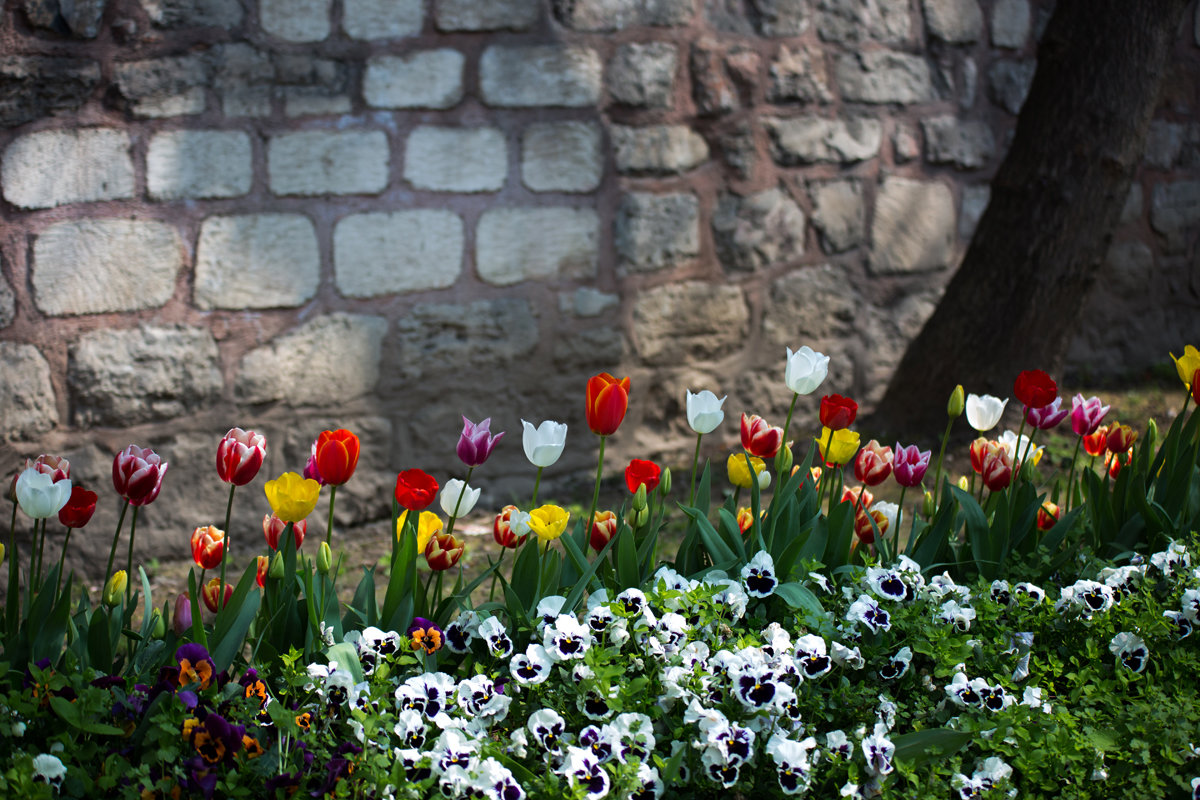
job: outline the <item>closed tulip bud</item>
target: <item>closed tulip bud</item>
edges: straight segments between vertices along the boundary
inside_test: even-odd
[[[152,613],[152,634],[153,638],[160,639],[165,635],[165,621],[161,612],[156,608]]]
[[[947,412],[950,419],[955,419],[962,415],[965,407],[965,396],[963,386],[960,384],[955,387],[950,396],[947,406]]]
[[[0,542],[0,565],[4,562],[6,551],[5,546]]]
[[[109,577],[104,587],[102,597],[104,604],[110,607],[114,607],[118,605],[122,599],[128,584],[128,578],[125,570],[119,570]]]
[[[930,491],[926,491],[924,495],[922,506],[922,512],[925,517],[928,518],[932,517],[935,511],[935,501],[933,493]]]
[[[643,507],[643,508],[636,510],[634,521],[631,523],[631,527],[638,528],[645,526],[647,524],[649,517],[649,513],[648,508]]]
[[[438,571],[449,569],[455,565],[461,557],[464,551],[464,544],[462,540],[449,534],[441,533],[436,533],[431,538],[425,550],[425,557],[431,570]]]
[[[268,572],[268,577],[275,579],[280,579],[284,577],[285,573],[285,565],[282,553],[276,552],[271,562]]]
[[[172,617],[172,629],[176,636],[181,637],[192,628],[192,612],[191,599],[187,593],[182,593],[177,596],[175,602]]]
[[[265,588],[265,584],[270,564],[270,560],[267,556],[259,555],[256,560],[256,583],[261,588]]]
[[[632,507],[636,510],[640,510],[647,507],[647,494],[645,484],[640,484],[632,500]]]
[[[957,484],[958,488],[963,491],[967,491],[969,487],[969,482],[967,476],[963,475],[958,479]]]
[[[1130,426],[1121,424],[1115,422],[1109,425],[1109,431],[1106,444],[1108,452],[1115,453],[1124,453],[1132,447],[1138,436],[1137,432],[1133,430]]]
[[[638,510],[630,507],[626,513],[626,523],[632,528],[637,528]]]
[[[790,446],[784,445],[776,455],[774,465],[777,473],[781,475],[790,472],[793,464],[793,454]]]
[[[216,614],[219,608],[224,608],[229,602],[233,594],[233,587],[229,584],[222,584],[220,578],[212,578],[201,590],[201,598],[206,606],[210,611]]]
[[[1150,452],[1154,451],[1157,445],[1159,432],[1155,418],[1149,418],[1147,425],[1146,439],[1144,445]]]
[[[1043,532],[1051,529],[1057,522],[1060,516],[1060,507],[1047,499],[1039,508],[1037,513],[1036,522],[1038,529]]]
[[[320,574],[327,574],[331,568],[332,564],[332,553],[328,542],[322,542],[317,554],[317,568]]]
[[[663,496],[669,494],[672,484],[671,470],[668,468],[663,468],[661,479],[659,486],[660,494]]]
[[[611,539],[617,532],[619,525],[617,515],[610,510],[595,512],[588,542],[594,551],[599,552]]]

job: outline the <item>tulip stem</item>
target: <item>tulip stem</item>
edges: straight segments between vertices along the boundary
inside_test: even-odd
[[[943,435],[939,452],[935,475],[934,507],[936,512],[940,502],[941,476],[944,456],[946,449],[948,440],[955,418],[952,417],[949,421]]]
[[[446,532],[447,537],[452,535],[458,515],[459,509],[473,473],[474,467],[469,467],[466,478],[463,482],[458,497],[455,502],[454,511],[450,516]]]
[[[538,465],[535,481],[531,502],[531,509],[537,506],[537,498],[544,467]]]
[[[66,529],[66,533],[63,544],[58,567],[58,579],[56,585],[55,594],[56,598],[61,588],[62,578],[65,561],[65,556],[71,535],[73,529],[69,525]]]
[[[896,531],[894,539],[894,546],[892,555],[894,560],[899,556],[899,543],[902,517],[904,506],[904,497],[908,487],[902,485],[898,506],[896,520]]]
[[[790,423],[799,397],[799,393],[794,393],[785,422],[782,437],[783,446],[787,448],[787,435],[790,428]]]
[[[830,469],[830,465],[827,458],[832,441],[833,429],[828,429],[829,431],[823,452],[818,443],[818,454],[821,458],[822,463],[824,467],[822,475],[822,484],[818,493],[818,508],[822,500],[825,488],[829,485],[831,479],[827,475]]]
[[[1072,503],[1073,495],[1074,477],[1077,458],[1083,439],[1082,434],[1077,440],[1072,459],[1067,486],[1067,492],[1065,510],[1069,511]]]
[[[598,506],[598,501],[605,448],[607,435],[600,435],[600,444],[598,456],[597,472],[594,484],[594,488],[590,511],[584,524],[589,525],[593,524],[596,510]]]
[[[494,591],[499,573],[499,569],[502,562],[507,551],[507,547],[502,546],[500,554],[496,562],[489,591],[489,602],[492,602],[494,595]]]
[[[697,474],[698,460],[700,453],[701,442],[703,434],[698,433],[696,443],[692,466],[688,507],[693,506],[695,495],[695,486]],[[708,509],[705,510],[707,515]]]
[[[9,578],[10,586],[16,586],[18,579],[18,573],[16,565],[18,560],[18,552],[15,532],[18,504],[14,498],[10,526],[10,541],[8,558],[10,566],[9,569]]]
[[[331,486],[329,511],[326,538],[326,543],[330,545],[333,526],[334,512],[334,503],[338,486],[336,484]]]
[[[127,567],[126,605],[129,605],[133,585],[132,572],[132,562],[138,514],[140,507],[135,505],[131,521],[131,530],[128,550]]]
[[[46,536],[46,518],[42,518],[40,525],[40,533],[38,539],[37,564],[37,574],[34,583],[35,588],[41,581],[42,574],[44,563],[44,547]]]
[[[230,558],[231,553],[230,548],[230,528],[232,504],[236,485],[231,483],[226,512],[225,521],[223,547],[223,554],[221,564],[221,571],[220,575],[222,590],[225,584],[226,570],[226,564]],[[331,498],[331,507],[332,505],[332,496]]]
[[[125,499],[119,517],[118,522],[106,568],[104,581],[107,583],[108,578],[111,577],[113,564],[115,555],[119,541],[119,537],[123,526],[123,522],[127,511],[130,504],[128,499]]]

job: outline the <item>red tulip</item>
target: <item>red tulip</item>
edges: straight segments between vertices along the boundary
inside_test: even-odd
[[[426,547],[425,556],[431,570],[438,571],[449,569],[457,563],[464,551],[464,542],[450,534],[442,533],[433,533]]]
[[[1100,425],[1094,432],[1083,437],[1083,448],[1089,455],[1094,457],[1099,456],[1105,453],[1107,449],[1107,442],[1109,426],[1105,425]]]
[[[1109,452],[1106,456],[1106,468],[1111,478],[1115,480],[1119,475],[1124,466],[1127,466],[1132,460],[1132,447],[1124,453],[1118,452]]]
[[[214,526],[209,525],[195,528],[191,536],[191,548],[194,561],[203,569],[212,569],[220,564],[223,556],[225,541],[225,533]]]
[[[1014,395],[1028,408],[1036,409],[1044,407],[1052,403],[1057,396],[1057,386],[1055,382],[1048,374],[1041,370],[1028,370],[1020,373],[1014,383]]]
[[[285,521],[271,514],[265,514],[263,521],[263,532],[269,548],[273,551],[278,550],[280,537],[287,525]],[[293,524],[293,534],[297,551],[301,547],[305,537],[307,520],[301,520]]]
[[[783,432],[781,428],[771,426],[761,417],[757,415],[748,416],[743,412],[741,420],[741,441],[743,448],[753,456],[764,459],[773,458],[782,446]]]
[[[632,459],[625,471],[625,481],[630,493],[637,493],[640,486],[645,485],[647,494],[658,487],[661,477],[661,469],[657,464],[648,460]]]
[[[1138,437],[1138,433],[1129,426],[1114,422],[1108,426],[1108,432],[1106,448],[1110,453],[1124,453],[1130,449]]]
[[[236,427],[231,429],[219,442],[216,455],[216,466],[218,475],[222,481],[238,486],[245,486],[256,476],[263,463],[265,456],[265,439],[262,435]]]
[[[115,456],[112,472],[113,482],[116,492],[133,506],[143,506],[149,504],[158,496],[168,464],[162,461],[160,456],[150,449],[144,449],[132,444]]]
[[[265,588],[265,581],[269,570],[270,560],[266,555],[258,555],[256,565],[256,579],[257,585],[261,588]]]
[[[984,461],[990,450],[990,446],[997,443],[993,441],[990,441],[984,437],[979,437],[970,444],[970,458],[972,469],[977,473],[981,474],[983,471]]]
[[[603,436],[611,435],[618,429],[628,409],[628,396],[630,389],[630,379],[626,377],[619,380],[608,373],[602,373],[589,379],[586,388],[586,420],[593,433]]]
[[[1048,531],[1058,522],[1061,512],[1059,506],[1047,500],[1039,508],[1037,514],[1037,526],[1040,531]]]
[[[870,507],[874,499],[873,494],[864,487],[844,487],[840,503],[850,503],[857,509],[865,509]]]
[[[999,491],[1008,487],[1012,479],[1013,466],[1006,449],[997,443],[990,442],[982,465],[981,476],[984,484],[991,492]]]
[[[868,486],[877,486],[888,478],[892,471],[894,455],[892,449],[887,446],[882,446],[873,438],[868,444],[859,451],[854,462],[854,473],[857,480]]]
[[[885,536],[889,526],[889,519],[882,511],[874,510],[867,512],[860,512],[856,514],[854,526],[856,537],[864,544],[872,544],[875,540],[875,529],[871,523],[873,519],[876,527],[878,527],[880,536]]]
[[[503,507],[500,513],[494,518],[493,531],[494,541],[502,547],[514,549],[524,543],[529,533],[519,536],[511,530],[510,521],[513,513],[519,511],[518,507],[510,504]]]
[[[61,524],[69,528],[82,528],[89,522],[94,513],[98,499],[97,493],[89,491],[75,484],[72,488],[71,495],[67,503],[59,512],[58,517]]]
[[[319,436],[316,443],[316,466],[324,483],[335,486],[345,484],[352,476],[359,460],[360,444],[357,436],[344,428],[333,431],[323,431]]]
[[[201,591],[201,597],[207,608],[215,614],[218,610],[218,603],[220,600],[220,607],[226,606],[232,597],[233,593],[233,586],[229,584],[224,584],[224,592],[221,591],[221,582],[220,578],[215,577],[205,584]]]
[[[603,549],[617,532],[619,525],[619,520],[614,512],[608,510],[595,512],[589,538],[590,545],[594,551],[598,552]]]
[[[408,469],[398,473],[394,496],[400,506],[406,509],[417,512],[424,510],[436,499],[439,487],[437,481],[431,476],[419,469]]]
[[[1200,407],[1200,369],[1197,369],[1193,374],[1190,386],[1192,397],[1195,403]]]
[[[854,400],[835,394],[824,396],[821,401],[819,415],[822,425],[833,431],[842,430],[852,425],[857,415],[858,405]]]

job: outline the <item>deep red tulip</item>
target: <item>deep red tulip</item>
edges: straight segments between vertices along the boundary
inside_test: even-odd
[[[98,499],[98,494],[85,489],[80,486],[76,485],[72,487],[71,495],[67,503],[59,512],[58,516],[60,523],[66,527],[75,529],[84,527],[91,519],[95,511]]]
[[[1138,437],[1138,433],[1129,426],[1114,422],[1108,426],[1108,432],[1106,448],[1110,453],[1124,453],[1130,449]]]
[[[228,604],[233,594],[233,586],[229,584],[224,584],[224,592],[221,591],[221,583],[220,578],[213,578],[202,587],[201,596],[204,603],[209,610],[215,614],[218,610],[218,601],[222,608]]]
[[[437,532],[432,535],[426,547],[425,556],[430,569],[434,571],[441,571],[451,568],[458,562],[464,551],[464,542],[450,534]]]
[[[757,415],[747,415],[743,413],[741,419],[741,441],[743,448],[753,456],[765,459],[774,458],[782,445],[783,433],[782,428],[770,426],[765,419]]]
[[[625,481],[630,493],[636,493],[641,485],[645,484],[647,494],[658,487],[661,477],[661,469],[657,464],[648,460],[632,459],[625,471]]]
[[[280,538],[288,523],[272,514],[265,514],[263,521],[263,533],[269,548],[273,551],[278,550]],[[305,537],[307,520],[301,520],[293,524],[293,534],[297,551],[301,547]]]
[[[438,482],[430,475],[419,469],[409,469],[402,471],[398,474],[394,495],[397,502],[400,506],[411,511],[418,512],[424,510],[436,499],[439,487]]]
[[[1014,383],[1014,394],[1022,404],[1028,408],[1035,409],[1042,408],[1052,403],[1057,396],[1057,386],[1055,382],[1048,374],[1041,370],[1028,370],[1020,373]]]
[[[220,564],[223,556],[225,541],[225,533],[214,526],[209,525],[195,528],[191,536],[191,548],[194,561],[203,569],[212,569]]]
[[[619,380],[606,372],[589,378],[586,389],[586,420],[593,433],[603,436],[611,435],[618,429],[627,412],[630,387],[630,379],[626,377]]]
[[[1037,514],[1037,526],[1040,531],[1048,531],[1058,522],[1061,512],[1059,506],[1047,499],[1039,508]]]
[[[819,415],[822,425],[833,431],[842,430],[852,425],[857,415],[858,405],[854,400],[836,394],[824,396],[821,401]]]
[[[115,456],[112,472],[113,482],[116,492],[133,506],[143,506],[149,504],[158,496],[168,464],[162,461],[160,456],[150,449],[144,449],[132,444]]]
[[[222,481],[239,486],[245,486],[256,476],[262,465],[265,457],[265,439],[262,435],[236,427],[231,429],[219,442],[216,455],[216,466],[218,475]]]
[[[359,460],[360,444],[357,436],[344,428],[333,431],[323,431],[317,439],[315,456],[316,466],[324,483],[335,486],[345,484],[352,476]]]

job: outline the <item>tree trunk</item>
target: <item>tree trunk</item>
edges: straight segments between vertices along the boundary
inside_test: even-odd
[[[1022,369],[1058,370],[1125,203],[1181,23],[1187,0],[1059,0],[1039,46],[1037,69],[1010,148],[993,181],[990,200],[962,262],[935,311],[906,352],[876,413],[875,422],[899,432],[928,439],[945,425],[945,403],[954,386],[961,383],[970,392],[1010,396],[1013,379]]]

